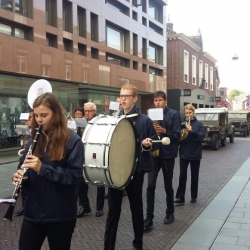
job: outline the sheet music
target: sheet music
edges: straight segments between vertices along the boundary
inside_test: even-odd
[[[68,128],[72,129],[76,129],[77,127],[76,128],[76,124],[75,120],[68,120],[68,125],[67,123],[68,127]]]
[[[11,198],[12,199],[0,199],[0,203],[11,204],[15,204],[16,202],[16,200]]]
[[[86,127],[88,123],[86,119],[87,118],[75,118],[76,127],[85,128]]]
[[[21,113],[20,116],[20,118],[18,119],[23,120],[29,120],[29,113]]]
[[[115,111],[119,110],[119,103],[117,102],[110,101],[109,108],[109,110],[115,110]]]
[[[149,109],[148,112],[148,117],[152,119],[150,120],[156,121],[163,120],[163,109],[161,108],[151,108],[153,109]]]

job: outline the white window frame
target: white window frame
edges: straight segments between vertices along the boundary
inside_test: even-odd
[[[185,50],[184,51],[184,73],[183,78],[184,76],[184,82],[189,83],[189,52]]]
[[[197,83],[196,78],[196,57],[194,56],[192,56],[192,85],[196,85],[196,81]]]
[[[210,90],[214,91],[212,90],[214,90],[213,85],[214,85],[213,80],[213,67],[210,67]]]
[[[201,84],[201,82],[203,78],[203,61],[199,60],[199,87]]]
[[[208,64],[205,63],[205,89],[208,89]]]

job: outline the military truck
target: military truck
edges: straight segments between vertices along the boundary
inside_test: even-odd
[[[250,127],[250,111],[246,110],[229,110],[228,119],[229,123],[233,125],[234,125],[235,132],[237,132],[241,133],[245,137],[249,135]]]
[[[226,108],[200,108],[195,110],[195,115],[197,119],[198,120],[203,123],[205,130],[205,136],[203,140],[203,143],[210,145],[211,145],[213,150],[218,150],[219,146],[219,144],[222,146],[226,146],[226,139],[229,138],[230,143],[234,143],[234,133],[235,133],[233,125],[228,123],[228,109]]]

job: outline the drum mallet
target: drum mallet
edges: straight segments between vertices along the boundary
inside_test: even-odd
[[[168,137],[164,137],[160,140],[153,140],[150,142],[155,143],[159,143],[160,142],[164,145],[169,145],[170,143],[170,138]]]

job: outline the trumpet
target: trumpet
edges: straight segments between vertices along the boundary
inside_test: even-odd
[[[180,142],[184,140],[185,138],[186,140],[186,136],[187,137],[189,133],[186,127],[188,123],[189,127],[190,125],[190,118],[189,116],[188,122],[184,123],[186,124],[181,125],[185,127],[181,129],[181,136],[179,140]]]
[[[159,149],[158,149],[154,151],[153,150],[153,155],[154,157],[158,157],[160,152],[159,153]],[[158,121],[153,121],[153,126],[156,127],[154,126],[159,126],[159,125]],[[157,133],[157,136],[160,141],[160,135],[161,134]]]
[[[22,183],[27,172],[28,168],[22,167],[21,168],[23,172],[22,178],[17,182],[12,196],[11,199],[7,199],[5,203],[4,200],[2,203],[10,204],[7,211],[3,218],[3,220],[10,221],[12,221],[13,215],[14,210],[16,202],[19,196],[20,191],[22,186]],[[26,157],[33,154],[35,150],[40,134],[42,130],[42,126],[38,126],[40,127],[36,128],[37,131],[34,139],[32,144],[31,144],[27,153]]]

